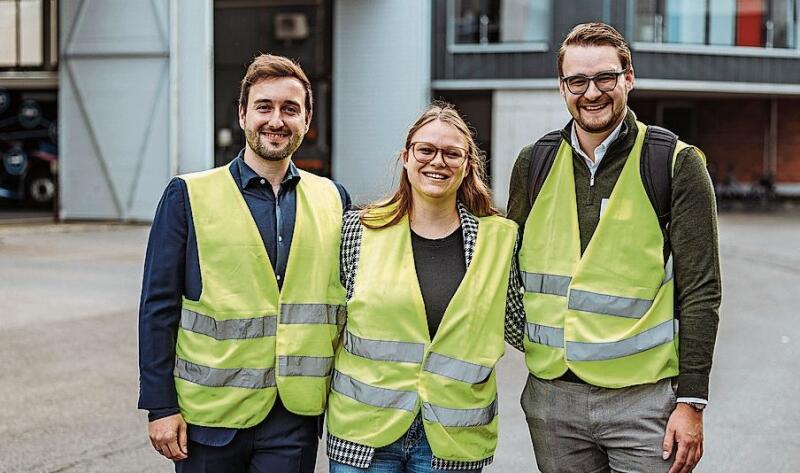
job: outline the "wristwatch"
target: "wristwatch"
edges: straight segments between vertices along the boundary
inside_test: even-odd
[[[701,412],[707,407],[707,404],[703,403],[693,402],[682,402],[680,403],[686,404],[690,406],[696,410],[696,411]]]

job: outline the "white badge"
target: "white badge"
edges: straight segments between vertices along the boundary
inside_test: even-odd
[[[609,200],[608,198],[605,198],[601,200],[600,218],[602,218],[603,215],[607,207]]]

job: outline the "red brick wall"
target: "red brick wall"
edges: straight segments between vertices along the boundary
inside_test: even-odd
[[[766,132],[769,118],[769,102],[765,100],[753,99],[696,100],[696,145],[702,149],[708,158],[710,170],[715,174],[716,179],[723,180],[726,176],[731,175],[741,182],[757,182],[764,172],[764,159]]]
[[[800,183],[800,99],[787,100],[779,100],[778,107],[778,124],[777,175],[777,182],[787,182]]]
[[[757,182],[764,172],[764,155],[767,151],[766,146],[770,113],[770,99],[737,98],[694,99],[680,101],[693,104],[695,117],[694,143],[705,152],[709,161],[709,169],[716,179],[724,179],[729,173],[739,182]],[[800,99],[778,99],[778,130],[776,182],[800,183]],[[676,98],[656,98],[636,99],[632,96],[630,106],[644,123],[664,125],[657,122],[659,102],[674,102]]]

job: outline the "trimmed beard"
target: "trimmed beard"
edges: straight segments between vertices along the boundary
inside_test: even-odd
[[[291,134],[289,140],[283,148],[274,150],[270,149],[263,144],[258,130],[245,129],[245,136],[247,144],[254,153],[260,157],[268,161],[281,161],[291,156],[299,147],[304,136],[302,133]]]
[[[602,133],[613,129],[615,125],[619,123],[621,117],[625,115],[626,108],[624,104],[619,110],[615,110],[616,102],[610,98],[611,116],[608,121],[589,123],[581,118],[581,106],[584,104],[576,103],[576,116],[573,116],[578,125],[587,132],[592,133]]]

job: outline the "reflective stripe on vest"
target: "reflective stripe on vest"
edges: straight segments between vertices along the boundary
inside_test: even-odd
[[[433,352],[430,352],[423,368],[426,371],[470,384],[475,384],[486,380],[491,373],[492,369],[484,366],[460,360]]]
[[[217,320],[213,318],[184,308],[181,314],[180,327],[186,330],[208,336],[217,340],[248,339],[275,336],[277,325],[277,317],[269,316],[241,319]]]
[[[280,355],[278,359],[279,372],[281,376],[300,376],[323,377],[330,375],[333,364],[333,357],[294,356],[288,356]]]
[[[549,294],[561,296],[566,296],[569,289],[569,285],[571,281],[571,277],[567,276],[549,274],[524,272],[522,274],[525,290],[526,292],[535,293]]]
[[[337,305],[317,304],[282,304],[281,311],[280,324],[321,324],[336,325],[337,321],[337,316],[342,307]]]
[[[631,318],[641,318],[649,309],[652,305],[652,300],[631,298],[596,293],[587,291],[572,289],[569,293],[568,309]]]
[[[584,342],[575,342],[567,341],[565,359],[572,361],[596,361],[613,359],[640,353],[665,343],[672,342],[677,331],[678,319],[672,319],[664,322],[629,338],[613,342],[590,343]],[[527,326],[528,338],[531,342],[549,346],[555,348],[564,348],[564,332],[562,328],[550,327],[528,322]]]
[[[633,318],[641,318],[652,306],[652,300],[644,299],[629,298],[572,289],[568,289],[572,277],[549,274],[522,272],[526,292],[533,293],[550,294],[565,297],[569,294],[568,308],[587,312]],[[672,256],[670,255],[665,268],[664,285],[673,278],[673,269]]]
[[[199,385],[211,387],[234,387],[250,389],[262,389],[276,386],[274,368],[265,369],[237,368],[227,369],[213,368],[189,362],[176,357],[174,375],[179,378]]]
[[[418,395],[416,391],[410,391],[394,390],[383,388],[375,387],[357,380],[338,371],[334,370],[332,384],[332,389],[338,393],[351,398],[359,402],[376,407],[400,409],[412,412],[416,411],[418,399]]]
[[[553,327],[546,326],[530,322],[527,322],[527,329],[528,337],[531,342],[558,348],[564,348],[564,332],[563,328]]]
[[[649,311],[653,304],[653,300],[632,298],[603,294],[587,291],[572,289],[569,292],[568,308],[570,309],[593,313],[640,319]],[[673,276],[673,271],[672,256],[670,255],[665,266],[665,275],[662,286],[671,280]]]
[[[487,425],[495,418],[498,412],[497,403],[497,398],[488,406],[483,408],[467,409],[455,409],[436,406],[429,403],[423,403],[422,408],[422,415],[423,419],[429,422],[434,422],[446,427],[469,427]]]
[[[665,343],[672,342],[677,331],[677,319],[669,320],[637,334],[629,338],[614,342],[603,343],[567,342],[566,353],[567,360],[574,361],[597,361],[614,359],[636,354],[649,350]]]
[[[387,361],[413,363],[421,363],[423,359],[425,347],[424,343],[391,341],[366,339],[353,335],[349,330],[344,333],[344,345],[346,350],[351,354],[365,358],[378,361]]]

